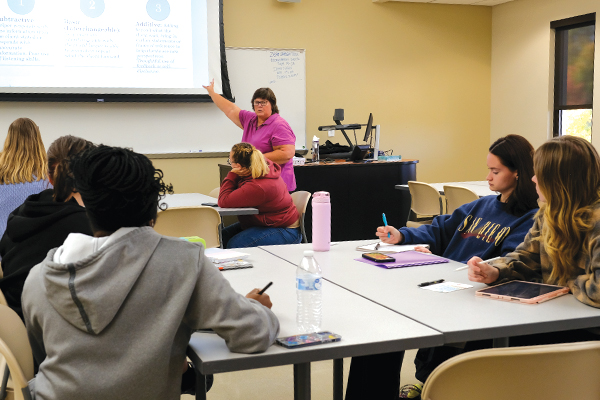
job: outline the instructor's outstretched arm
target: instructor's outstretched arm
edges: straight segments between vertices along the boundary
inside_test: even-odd
[[[208,86],[203,86],[208,92],[209,95],[213,101],[222,112],[233,122],[240,128],[243,129],[239,116],[240,112],[240,108],[236,104],[231,102],[220,95],[214,91],[214,78]]]

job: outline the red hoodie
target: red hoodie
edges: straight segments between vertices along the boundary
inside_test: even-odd
[[[285,184],[281,177],[281,167],[270,160],[266,159],[270,170],[268,174],[262,177],[255,179],[250,176],[241,177],[231,171],[222,182],[217,204],[221,207],[251,207],[258,208],[260,214],[254,215],[243,215],[237,216],[244,230],[252,226],[281,227],[289,227],[299,220],[299,215]]]

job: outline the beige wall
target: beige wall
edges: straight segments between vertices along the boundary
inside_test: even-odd
[[[552,21],[595,12],[600,14],[600,2],[596,0],[518,0],[493,7],[492,50],[492,88],[490,141],[507,134],[512,133],[523,135],[536,147],[552,136],[553,79],[554,69],[554,35],[549,25]],[[595,123],[592,133],[592,141],[596,147],[600,147],[600,130]],[[598,114],[600,99],[599,90],[594,91],[594,115]],[[595,73],[595,88],[600,87],[600,74]],[[595,66],[600,65],[598,46],[596,46]]]
[[[334,108],[345,108],[345,123],[365,123],[369,112],[373,112],[375,122],[382,126],[381,149],[390,149],[406,158],[418,158],[417,178],[426,181],[480,180],[485,176],[485,156],[490,137],[491,59],[492,7],[405,3],[373,3],[369,0],[304,0],[300,3],[281,3],[274,0],[227,0],[223,2],[226,46],[292,48],[306,48],[307,138],[318,135],[322,143],[328,138],[316,130],[318,126],[332,123]],[[188,160],[154,160],[156,165],[165,170],[167,180],[174,182],[176,192],[207,192],[218,185],[217,160],[213,159]],[[339,132],[333,140],[342,142],[343,138]]]

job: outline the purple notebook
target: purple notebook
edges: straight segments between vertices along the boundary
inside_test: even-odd
[[[412,266],[436,264],[449,262],[449,260],[435,255],[423,253],[415,251],[405,251],[405,252],[386,254],[387,255],[395,258],[396,262],[389,262],[383,263],[369,260],[365,258],[361,257],[355,260],[362,262],[384,268],[388,269]]]

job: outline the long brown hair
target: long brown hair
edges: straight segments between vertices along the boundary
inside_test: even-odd
[[[48,161],[48,174],[52,179],[54,188],[53,199],[57,202],[64,202],[73,193],[74,189],[73,175],[70,168],[70,161],[72,157],[94,146],[91,142],[71,135],[67,135],[56,139],[50,146],[47,153]]]
[[[3,150],[0,154],[0,184],[15,184],[43,180],[47,178],[47,163],[45,150],[39,129],[35,122],[28,118],[18,118],[9,127]]]
[[[595,207],[600,200],[600,158],[595,148],[584,139],[571,136],[561,136],[548,141],[537,149],[534,159],[534,168],[540,191],[546,199],[546,204],[541,207],[539,212],[544,218],[544,225],[540,236],[553,266],[550,278],[551,282],[564,286],[571,275],[571,269],[579,255],[588,251],[584,244],[593,227],[592,215]]]
[[[254,179],[259,178],[268,174],[270,170],[268,165],[262,153],[252,145],[248,143],[243,142],[236,144],[232,147],[233,157],[233,161],[250,170],[251,174]]]
[[[538,196],[532,178],[534,173],[533,164],[534,148],[525,138],[519,135],[512,134],[500,138],[493,143],[489,148],[489,152],[499,158],[502,164],[508,168],[513,172],[517,172],[517,176],[516,187],[510,195],[506,204],[506,211],[511,214],[517,216],[521,216],[525,214],[529,211],[538,207],[537,200]]]

